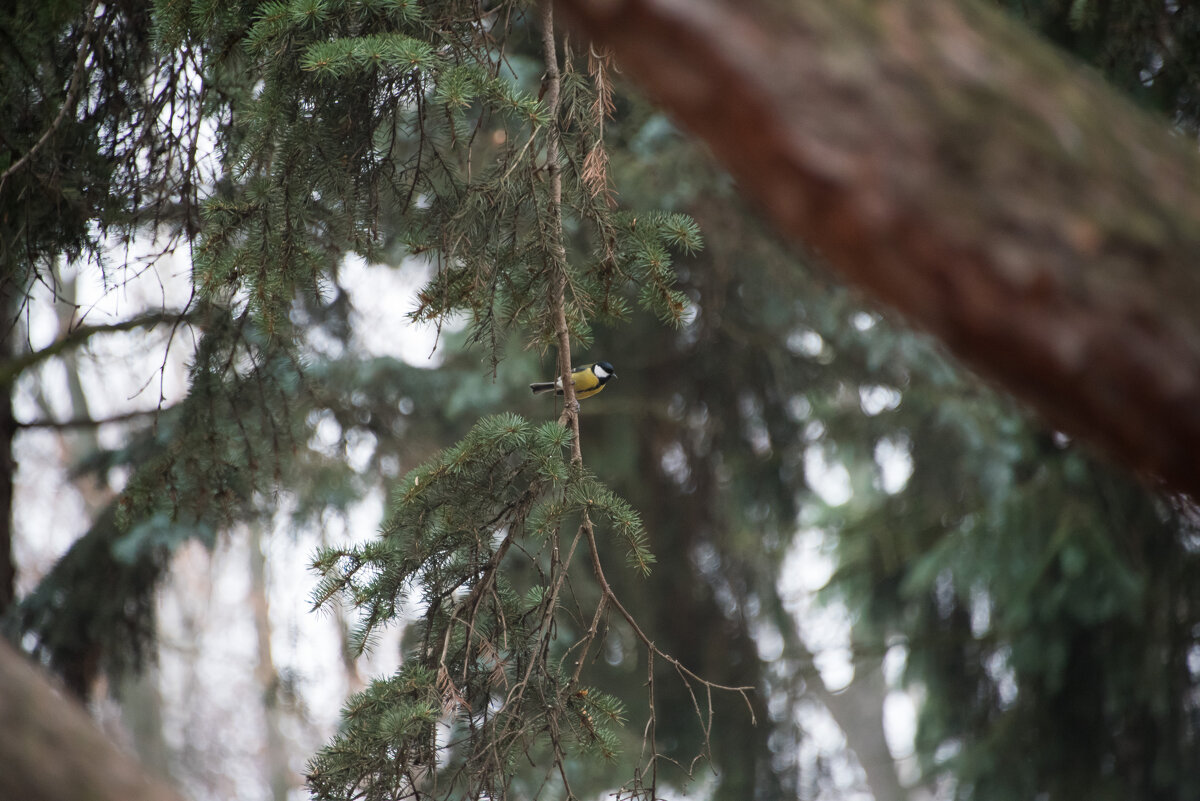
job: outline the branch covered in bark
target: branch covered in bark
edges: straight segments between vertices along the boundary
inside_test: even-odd
[[[0,638],[0,719],[0,798],[27,801],[62,801],[66,799],[88,799],[96,801],[181,801],[180,797],[164,785],[148,778],[134,759],[111,743],[74,699],[58,691],[4,640]]]
[[[150,329],[162,323],[172,323],[176,326],[188,319],[186,312],[180,311],[154,311],[114,323],[74,327],[49,345],[39,350],[26,352],[0,363],[0,388],[9,387],[25,370],[48,359],[87,342],[94,336],[102,334],[131,331],[140,328]]]
[[[1200,274],[1200,159],[1190,144],[993,8],[959,0],[893,0],[887,3],[813,0],[784,4],[750,0],[558,0],[582,32],[614,50],[623,69],[708,145],[782,232],[812,247],[842,274],[944,341],[955,353],[1040,410],[1056,427],[1098,443],[1134,470],[1159,476],[1176,489],[1200,495]]]

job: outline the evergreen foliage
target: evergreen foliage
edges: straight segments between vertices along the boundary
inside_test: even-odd
[[[1144,3],[1127,0],[1104,2],[1096,0],[994,0],[1011,10],[1052,41],[1102,71],[1112,83],[1146,106],[1159,112],[1184,130],[1194,133],[1200,126],[1200,91],[1196,79],[1200,58],[1200,9],[1187,2]]]
[[[437,266],[413,318],[438,321],[465,312],[472,342],[481,344],[494,367],[513,333],[542,349],[568,335],[587,342],[593,321],[626,318],[635,302],[672,324],[684,320],[686,300],[675,288],[672,254],[701,248],[698,228],[683,214],[617,212],[608,180],[602,128],[611,108],[608,64],[593,56],[583,73],[571,54],[562,61],[560,101],[550,108],[537,97],[536,31],[516,3],[483,10],[473,3],[296,0],[249,5],[199,0],[156,4],[146,58],[131,67],[151,85],[175,52],[204,91],[165,93],[213,124],[221,173],[201,208],[193,261],[195,296],[186,314],[197,343],[188,397],[124,454],[111,454],[104,466],[137,465],[117,507],[73,549],[62,570],[98,552],[130,566],[103,604],[92,604],[90,583],[64,594],[57,574],[16,612],[14,629],[36,637],[35,651],[66,673],[98,651],[111,671],[138,662],[153,628],[151,593],[169,553],[189,538],[208,541],[237,522],[270,512],[277,487],[296,491],[301,515],[352,501],[355,480],[307,444],[311,426],[330,415],[346,430],[363,427],[360,374],[351,388],[334,384],[346,367],[308,350],[304,325],[325,325],[340,337],[337,271],[349,251],[372,260],[421,256]],[[434,719],[464,735],[465,771],[444,790],[480,795],[510,785],[528,753],[564,771],[568,751],[616,755],[621,704],[578,681],[605,607],[621,609],[611,590],[601,594],[592,624],[577,628],[570,669],[556,643],[563,591],[587,575],[568,580],[573,555],[591,554],[595,578],[604,583],[592,521],[623,545],[636,572],[645,575],[653,561],[638,514],[575,461],[563,460],[569,430],[557,422],[536,428],[513,416],[483,419],[461,442],[402,482],[379,543],[322,554],[322,600],[339,590],[363,609],[360,648],[375,628],[397,620],[410,593],[426,606],[423,641],[402,675],[353,700],[342,737],[314,761],[313,792],[334,794],[365,785],[370,793],[414,791],[460,751],[431,739]],[[372,769],[371,755],[408,753],[408,775]],[[503,559],[515,542],[529,559],[525,574]],[[488,698],[505,680],[513,694],[505,704]],[[73,679],[76,690],[86,694],[95,667]],[[381,753],[371,739],[382,730],[389,746]],[[399,708],[381,703],[404,687]],[[573,538],[569,554],[559,553],[563,536]]]
[[[585,515],[610,518],[614,532],[631,544],[630,557],[642,566],[649,563],[640,522],[629,507],[565,459],[570,431],[555,421],[535,427],[512,413],[483,419],[459,443],[410,473],[397,487],[379,539],[362,546],[325,548],[314,563],[325,574],[314,594],[319,605],[341,594],[363,613],[353,639],[360,653],[378,627],[400,620],[406,607],[420,617],[408,659],[395,678],[379,681],[347,703],[343,733],[311,762],[309,776],[315,797],[325,799],[352,797],[500,797],[508,793],[525,756],[535,765],[548,755],[557,763],[568,753],[594,753],[611,758],[621,749],[611,726],[623,722],[623,706],[615,698],[580,685],[569,661],[586,649],[586,636],[565,649],[556,635],[566,579],[557,542],[569,519]],[[516,552],[529,564],[523,572],[504,562]]]
[[[1197,676],[1187,663],[1191,645],[1169,633],[1196,615],[1194,574],[1197,568],[1189,502],[1158,499],[1062,438],[1039,431],[989,393],[957,383],[964,393],[958,403],[910,389],[892,419],[908,432],[913,470],[904,492],[847,515],[839,533],[840,567],[832,587],[864,616],[856,628],[865,653],[902,642],[907,652],[906,681],[928,694],[921,710],[916,746],[929,776],[953,776],[955,797],[1019,798],[1132,797],[1188,798],[1200,779],[1192,754],[1199,735],[1194,723]],[[1150,753],[1130,743],[1172,743]]]
[[[205,65],[209,75],[230,75],[240,68],[264,77],[262,87],[241,87],[225,156],[235,181],[205,204],[205,230],[195,256],[196,284],[210,297],[235,297],[271,331],[287,328],[287,311],[296,292],[318,293],[323,275],[347,249],[377,260],[387,238],[437,262],[438,274],[422,294],[416,320],[440,320],[459,311],[469,315],[474,339],[487,345],[494,365],[510,325],[525,326],[544,347],[554,331],[545,305],[549,267],[571,271],[566,313],[574,335],[587,339],[588,319],[610,319],[628,313],[623,294],[629,285],[640,287],[640,302],[673,323],[683,318],[684,301],[673,289],[670,249],[695,250],[701,245],[697,228],[681,215],[651,215],[637,219],[614,213],[596,157],[605,109],[597,101],[607,79],[600,63],[584,76],[566,59],[561,114],[553,121],[532,91],[533,64],[518,51],[530,31],[521,7],[504,3],[483,13],[471,3],[339,3],[299,0],[268,3],[254,9],[205,2],[164,4],[159,10],[160,35],[167,46],[208,47],[218,54]],[[564,214],[578,250],[570,265],[547,262],[554,248],[545,183],[546,165],[538,161],[550,130],[563,138]]]
[[[194,233],[198,186],[206,180],[195,161],[206,87],[188,78],[196,67],[195,54],[154,48],[150,10],[143,3],[59,0],[49,3],[9,3],[0,12],[0,109],[4,110],[0,124],[0,281],[11,308],[6,308],[6,326],[34,281],[54,284],[46,269],[56,258],[95,258],[105,270],[102,247],[105,235],[127,233],[139,224],[154,223]]]
[[[308,767],[315,798],[585,796],[622,788],[623,797],[655,797],[658,766],[711,755],[714,798],[814,797],[830,786],[821,764],[802,763],[800,713],[824,687],[775,581],[798,525],[826,531],[838,565],[824,597],[852,611],[857,680],[894,648],[905,653],[904,682],[922,697],[917,744],[923,784],[965,799],[1197,797],[1197,514],[1188,500],[1155,496],[1029,420],[1008,402],[795,259],[735,201],[730,185],[663,117],[612,85],[612,67],[597,53],[564,55],[558,108],[540,100],[541,46],[526,4],[393,0],[160,1],[154,4],[18,3],[0,12],[0,70],[0,257],[10,320],[33,279],[53,283],[53,260],[98,254],[102,236],[152,224],[195,239],[195,298],[178,323],[196,336],[189,397],[84,469],[130,469],[128,488],[4,623],[84,695],[100,666],[114,674],[141,664],[154,637],[153,593],[172,550],[277,511],[284,493],[298,523],[347,506],[401,468],[378,539],[319,552],[315,603],[356,606],[360,650],[385,626],[406,626],[405,664],[347,701],[342,730]],[[1006,4],[1186,130],[1196,130],[1197,17],[1191,5],[1051,0]],[[587,467],[571,460],[572,429],[499,413],[461,430],[501,398],[479,375],[479,353],[495,368],[513,341],[542,350],[557,342],[554,279],[564,276],[563,316],[576,343],[604,342],[622,368],[621,396],[587,417]],[[352,337],[337,274],[347,252],[375,261],[429,260],[434,272],[411,318],[439,322],[462,315],[473,350],[432,371],[347,356]],[[846,466],[855,495],[846,506],[825,509],[809,490],[812,455]],[[878,451],[886,445],[912,461],[904,487],[884,489]],[[194,157],[202,128],[218,141],[217,175],[206,176]],[[355,435],[372,438],[372,458],[355,471],[339,452]],[[321,422],[339,431],[334,449],[312,443]],[[782,656],[764,655],[765,632],[782,640]],[[758,688],[747,703],[715,686]],[[509,356],[512,373],[535,370],[528,356]],[[863,398],[874,391],[892,400],[868,412]],[[561,141],[558,164],[545,163],[551,136]],[[617,552],[628,569],[603,571]],[[336,343],[314,348],[314,330]],[[549,187],[561,176],[561,207]]]

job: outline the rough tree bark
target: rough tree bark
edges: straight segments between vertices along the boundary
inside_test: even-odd
[[[1135,470],[1160,477],[1176,489],[1200,495],[1200,274],[1200,159],[1189,143],[991,7],[964,0],[894,0],[887,2],[804,0],[786,5],[754,0],[558,0],[582,32],[614,51],[622,68],[705,142],[784,233],[812,247],[842,274],[944,341],[952,351],[1040,410],[1054,426],[1097,443]]]

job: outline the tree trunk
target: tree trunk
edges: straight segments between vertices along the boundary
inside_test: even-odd
[[[14,532],[13,506],[16,469],[13,448],[17,430],[12,401],[15,385],[0,383],[0,617],[4,614],[16,600],[16,568],[13,550]],[[0,330],[0,361],[7,360],[16,353],[20,337],[19,312],[22,295],[10,284],[0,284],[0,324],[6,327]]]
[[[883,706],[887,693],[880,658],[856,660],[853,680],[846,688],[836,693],[828,691],[818,674],[807,679],[816,696],[828,710],[845,735],[847,745],[854,754],[864,771],[868,786],[875,801],[905,801],[909,796],[900,782],[896,764],[888,745],[884,729]]]
[[[785,4],[756,0],[558,0],[582,31],[614,51],[623,68],[704,141],[783,232],[813,247],[844,275],[940,338],[957,354],[1033,405],[1064,431],[1089,438],[1135,470],[1157,475],[1177,490],[1200,492],[1200,275],[1194,267],[1200,244],[1200,162],[1193,143],[1171,134],[1167,122],[1150,117],[997,10],[968,0],[894,0],[888,3],[814,0]]]
[[[281,718],[284,714],[281,704],[281,678],[274,663],[271,641],[272,630],[268,597],[267,548],[267,535],[259,524],[251,523],[248,527],[250,536],[248,545],[251,580],[249,601],[255,622],[257,662],[254,675],[262,698],[265,729],[265,751],[262,769],[268,784],[272,801],[286,801],[291,786],[299,784],[299,776],[294,776],[289,765],[287,743],[281,727]]]
[[[27,801],[60,801],[85,798],[97,801],[182,801],[169,787],[148,778],[135,761],[110,742],[95,726],[82,706],[54,687],[5,641],[0,639],[0,722],[0,798]]]
[[[13,502],[16,466],[13,450],[16,428],[12,405],[12,385],[0,386],[0,615],[4,614],[15,601],[16,581],[16,569],[13,551]]]

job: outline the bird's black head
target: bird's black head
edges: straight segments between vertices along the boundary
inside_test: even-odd
[[[603,378],[616,377],[615,371],[611,363],[604,361],[596,362],[596,368],[603,370],[607,375]]]

